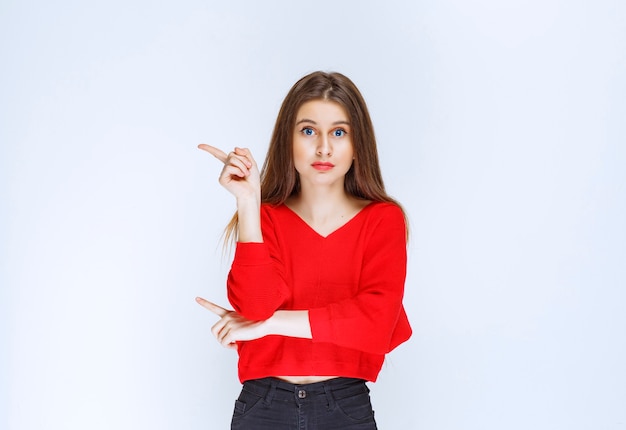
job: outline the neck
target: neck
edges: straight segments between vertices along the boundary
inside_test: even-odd
[[[353,198],[346,193],[343,187],[309,187],[303,186],[298,196],[292,199],[290,206],[296,209],[301,214],[311,220],[320,220],[332,216],[338,212],[342,212],[351,205]]]
[[[348,195],[342,188],[332,187],[315,187],[309,188],[303,187],[299,195],[289,199],[286,203],[288,207],[301,217],[307,224],[321,236],[326,237],[333,232],[345,224],[351,219],[361,210],[371,202]]]

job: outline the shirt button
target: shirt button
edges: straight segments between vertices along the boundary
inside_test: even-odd
[[[306,397],[307,394],[305,390],[299,390],[298,393],[298,397],[301,399],[307,398]]]

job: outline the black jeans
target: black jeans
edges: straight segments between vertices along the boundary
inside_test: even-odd
[[[318,429],[329,430],[377,430],[368,390],[364,380],[348,378],[337,378],[317,383],[296,385],[274,378],[264,378],[245,382],[240,395],[236,402],[231,426],[231,430],[314,430]]]

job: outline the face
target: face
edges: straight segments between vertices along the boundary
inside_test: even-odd
[[[343,183],[345,176],[352,164],[354,155],[349,118],[342,106],[335,102],[323,100],[315,100],[304,103],[300,108],[296,116],[296,124],[293,136],[293,154],[295,166],[300,176],[300,180],[303,186],[307,184],[318,185],[334,185],[343,187]]]

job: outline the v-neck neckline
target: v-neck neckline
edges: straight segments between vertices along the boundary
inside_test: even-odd
[[[372,201],[363,207],[344,223],[326,235],[325,236],[320,233],[316,230],[309,224],[296,212],[285,204],[283,204],[287,211],[293,215],[296,218],[309,230],[317,236],[322,239],[327,239],[344,229],[355,221],[363,213],[376,202]]]

